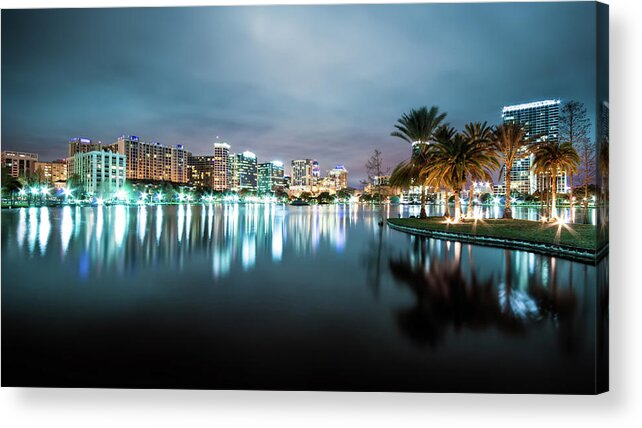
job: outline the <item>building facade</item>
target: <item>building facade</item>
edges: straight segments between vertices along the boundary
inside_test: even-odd
[[[41,171],[44,181],[51,184],[58,182],[66,182],[68,177],[68,173],[67,164],[66,160],[57,160],[50,162],[35,162],[35,172]]]
[[[334,169],[330,170],[327,175],[330,180],[331,184],[335,191],[339,191],[348,187],[348,172],[344,165],[337,165]]]
[[[215,159],[214,156],[190,156],[188,159],[189,183],[199,188],[213,188],[214,184],[214,163]]]
[[[143,142],[136,136],[120,136],[116,142],[108,146],[109,150],[127,156],[127,179],[136,180],[168,181],[175,183],[185,183],[189,182],[188,159],[190,154],[182,145],[166,146],[157,142]]]
[[[272,161],[270,162],[258,164],[257,170],[258,180],[258,193],[269,193],[284,189],[284,166],[282,161]]]
[[[518,123],[525,127],[527,138],[538,138],[545,141],[554,142],[559,142],[560,99],[553,99],[502,107],[502,119],[504,123]],[[527,155],[524,150],[524,156],[513,163],[511,174],[511,189],[520,193],[532,193],[543,190],[547,187],[547,181],[530,170],[533,163],[533,155]],[[566,174],[564,173],[557,176],[558,184],[557,188],[560,193],[564,193],[568,190]],[[505,187],[506,180],[504,168],[503,183]]]
[[[107,198],[122,188],[126,180],[126,156],[122,154],[106,151],[94,151],[85,153],[77,152],[74,156],[74,174],[78,176],[82,187],[85,192],[92,196]]]
[[[246,190],[257,191],[258,187],[257,178],[257,159],[255,153],[248,151],[242,152],[244,153],[233,154],[229,156],[231,184],[231,190],[236,191]]]
[[[1,151],[1,162],[4,167],[6,167],[10,175],[15,178],[22,177],[27,177],[35,172],[35,166],[38,159],[38,155],[33,153],[10,151]]]
[[[295,190],[310,192],[316,187],[319,175],[318,168],[319,166],[317,161],[312,159],[301,159],[291,161],[290,189]]]
[[[213,172],[212,188],[216,191],[225,191],[230,189],[230,170],[229,155],[230,145],[223,142],[216,142],[214,145]]]

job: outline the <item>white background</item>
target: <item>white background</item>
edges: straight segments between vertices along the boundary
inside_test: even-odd
[[[640,343],[642,336],[642,260],[640,222],[633,222],[641,213],[639,183],[642,170],[642,112],[639,106],[642,102],[642,30],[640,2],[635,0],[611,0],[610,5],[610,36],[611,226],[610,274],[611,392],[598,396],[567,396],[355,393],[139,390],[47,389],[5,388],[0,389],[0,424],[5,427],[79,427],[146,426],[163,427],[216,426],[321,427],[346,426],[395,427],[399,426],[468,427],[514,426],[539,428],[543,426],[620,427],[642,426],[642,356]],[[212,4],[217,2],[192,0],[139,1],[115,0],[104,1],[0,1],[1,8]],[[256,0],[236,3],[262,4],[271,2]],[[313,3],[290,0],[277,3]]]

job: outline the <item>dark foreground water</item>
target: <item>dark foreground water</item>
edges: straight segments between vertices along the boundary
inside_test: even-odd
[[[604,380],[595,375],[607,362],[607,260],[594,266],[534,254],[409,236],[378,224],[381,217],[397,216],[402,208],[371,209],[358,206],[297,207],[261,205],[196,205],[155,207],[34,208],[2,211],[2,386],[34,386],[255,389],[293,389],[593,393]]]

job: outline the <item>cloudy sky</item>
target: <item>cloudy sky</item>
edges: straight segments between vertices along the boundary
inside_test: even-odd
[[[216,135],[231,144],[233,151],[252,150],[261,161],[318,158],[322,171],[342,163],[349,169],[352,186],[365,177],[364,164],[375,148],[382,150],[385,164],[391,168],[409,155],[410,148],[402,141],[389,136],[399,115],[413,107],[436,105],[448,114],[448,121],[457,128],[470,121],[499,122],[501,106],[550,98],[575,99],[584,102],[593,114],[595,77],[595,7],[593,3],[374,5],[55,10],[2,11],[2,148],[35,152],[45,161],[65,156],[67,139],[78,135],[111,143],[120,134],[138,135],[142,140],[184,145],[194,154],[210,154]]]

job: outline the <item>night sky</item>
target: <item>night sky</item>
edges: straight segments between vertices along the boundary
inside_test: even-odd
[[[53,10],[2,11],[2,148],[39,153],[41,161],[65,157],[68,138],[80,136],[112,143],[121,134],[136,135],[146,141],[185,145],[194,154],[210,154],[216,135],[231,145],[234,152],[252,150],[261,162],[276,159],[288,163],[295,158],[318,158],[323,172],[343,163],[350,172],[350,185],[356,185],[365,177],[364,164],[375,148],[382,150],[385,165],[391,168],[411,153],[408,144],[389,135],[397,118],[412,107],[436,105],[447,113],[450,124],[459,128],[468,121],[500,122],[501,106],[550,98],[575,99],[585,103],[591,115],[595,110],[595,5],[591,3],[557,3],[525,4],[498,3],[492,4],[375,5]]]

